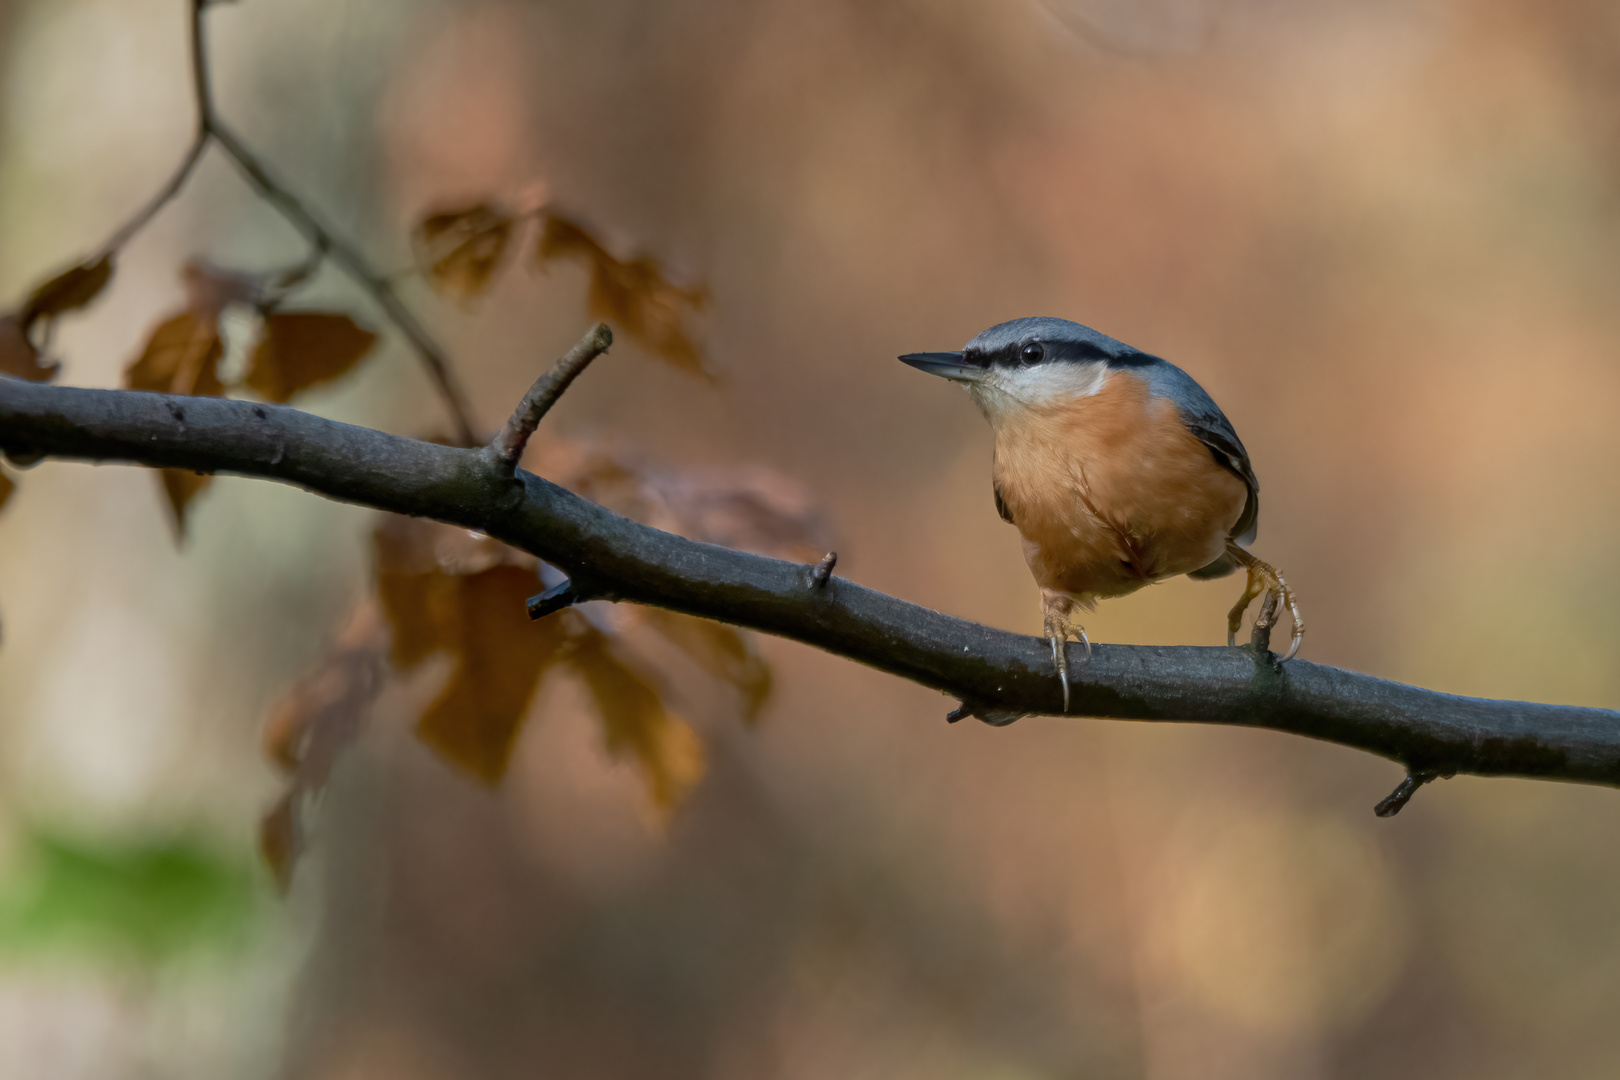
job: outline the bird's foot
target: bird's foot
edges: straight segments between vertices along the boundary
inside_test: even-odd
[[[1067,715],[1070,705],[1070,689],[1066,645],[1070,637],[1078,638],[1084,648],[1083,662],[1089,662],[1091,655],[1091,644],[1082,626],[1071,618],[1073,602],[1067,595],[1042,592],[1045,609],[1044,632],[1050,644],[1062,691],[1063,712]]]
[[[1228,645],[1235,645],[1237,633],[1241,626],[1243,615],[1254,598],[1266,594],[1255,622],[1258,629],[1269,630],[1279,618],[1281,607],[1286,606],[1291,616],[1292,632],[1290,647],[1283,660],[1291,660],[1299,649],[1306,628],[1293,593],[1278,569],[1254,556],[1236,544],[1229,542],[1227,549],[1233,560],[1247,569],[1247,583],[1244,593],[1229,614]]]

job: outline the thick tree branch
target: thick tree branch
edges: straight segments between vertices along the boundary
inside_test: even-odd
[[[228,400],[58,387],[0,378],[0,450],[17,460],[47,457],[126,462],[255,476],[291,483],[330,498],[476,529],[535,554],[618,599],[669,608],[797,640],[953,695],[966,703],[959,713],[994,720],[1059,710],[1060,690],[1045,641],[956,619],[833,577],[820,588],[807,588],[804,566],[686,540],[627,520],[531,474],[507,472],[483,450],[439,446],[318,418],[292,409]],[[1273,729],[1340,743],[1401,762],[1415,780],[1452,774],[1507,775],[1620,785],[1620,713],[1598,709],[1467,698],[1439,693],[1302,661],[1279,664],[1270,653],[1224,647],[1154,647],[1097,645],[1088,664],[1073,654],[1073,713],[1097,717],[1232,724]]]

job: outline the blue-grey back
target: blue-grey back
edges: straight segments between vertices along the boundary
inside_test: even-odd
[[[1234,528],[1234,536],[1243,544],[1252,543],[1258,532],[1258,482],[1247,452],[1230,421],[1209,395],[1191,376],[1175,365],[1158,357],[1133,350],[1134,356],[1111,359],[1108,366],[1127,370],[1146,381],[1150,394],[1173,401],[1189,430],[1207,446],[1218,462],[1242,479],[1250,491],[1243,515]]]

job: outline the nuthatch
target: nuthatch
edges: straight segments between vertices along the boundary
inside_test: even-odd
[[[1288,660],[1297,652],[1305,628],[1291,590],[1278,571],[1246,550],[1257,534],[1258,484],[1246,451],[1227,418],[1203,389],[1180,368],[1075,322],[1038,316],[1002,323],[980,333],[959,352],[917,353],[898,357],[911,366],[964,385],[994,430],[993,486],[996,508],[1022,535],[1025,558],[1041,592],[1045,629],[1062,684],[1065,713],[1070,705],[1066,640],[1077,635],[1089,660],[1090,642],[1074,617],[1077,609],[1092,611],[1096,600],[1126,595],[1146,585],[1179,575],[1211,580],[1245,567],[1249,582],[1229,617],[1228,643],[1233,645],[1245,611],[1255,597],[1268,593],[1262,613],[1286,603],[1294,625]]]

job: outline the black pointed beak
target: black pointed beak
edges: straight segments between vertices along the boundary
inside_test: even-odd
[[[901,355],[898,359],[914,368],[955,381],[964,382],[974,382],[983,378],[984,368],[964,362],[964,355],[960,352],[930,352]]]

